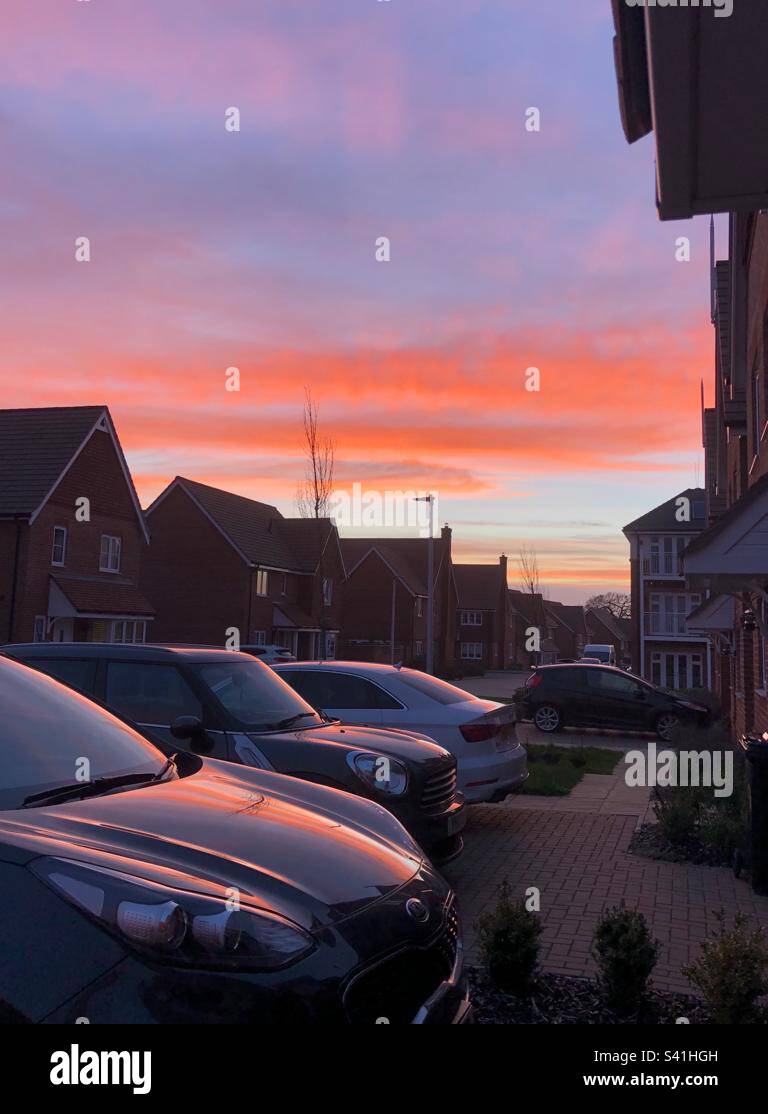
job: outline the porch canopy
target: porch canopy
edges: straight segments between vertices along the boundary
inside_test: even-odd
[[[614,52],[622,124],[630,144],[653,131],[655,135],[657,206],[661,220],[687,219],[697,214],[756,210],[768,207],[768,85],[765,74],[768,51],[768,3],[759,0],[692,0],[612,0],[615,27]]]
[[[768,598],[768,474],[759,480],[722,516],[687,547],[682,557],[685,576],[690,586],[707,590],[715,597],[739,597],[746,593],[759,595],[763,600]],[[721,622],[726,616],[716,598],[708,601],[710,622]],[[703,606],[689,618],[689,623],[701,611]]]
[[[140,619],[154,619],[155,609],[133,583],[124,579],[106,580],[102,578],[92,578],[56,575],[50,577],[48,615],[51,620],[69,618]]]

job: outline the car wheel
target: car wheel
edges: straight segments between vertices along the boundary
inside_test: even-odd
[[[657,734],[663,741],[668,742],[672,740],[674,733],[680,722],[679,716],[669,711],[658,716],[655,723],[655,730]]]
[[[543,704],[536,709],[533,716],[533,721],[536,727],[541,731],[547,733],[552,733],[558,731],[562,726],[562,717],[558,708],[553,705]]]

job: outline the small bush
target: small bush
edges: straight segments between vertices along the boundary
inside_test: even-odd
[[[765,1020],[765,1011],[759,1006],[759,999],[768,992],[768,939],[761,927],[750,931],[748,919],[742,914],[737,915],[731,928],[726,927],[723,910],[717,916],[721,926],[714,938],[703,943],[701,956],[692,964],[682,969],[683,973],[699,991],[704,999],[712,1022],[718,1024],[753,1024]]]
[[[644,916],[640,912],[620,906],[605,911],[598,922],[593,939],[593,954],[599,965],[599,983],[607,1004],[621,1010],[629,1010],[639,1005],[647,991],[648,981],[658,958],[659,944],[652,939]]]
[[[675,787],[656,791],[656,795],[653,806],[653,811],[667,841],[671,846],[676,847],[686,843],[694,837],[699,819],[699,801],[696,789],[685,787]]]
[[[572,765],[578,769],[587,765],[587,759],[584,746],[580,745],[577,749],[573,750],[569,755],[569,759]]]
[[[539,936],[543,930],[539,917],[534,913],[526,909],[522,901],[513,902],[507,881],[501,884],[498,902],[494,910],[481,916],[477,923],[480,951],[491,982],[502,992],[513,994],[525,994],[529,988],[537,965],[539,947]]]
[[[699,837],[704,845],[717,853],[717,857],[724,862],[731,862],[735,851],[743,849],[747,840],[747,831],[742,819],[735,810],[714,803],[701,810],[699,822]]]

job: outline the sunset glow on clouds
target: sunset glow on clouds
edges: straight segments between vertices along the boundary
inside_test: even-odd
[[[458,559],[495,560],[522,547],[535,545],[551,595],[570,600],[629,579],[621,525],[695,481],[700,439],[698,389],[712,356],[705,221],[661,226],[654,213],[652,153],[647,143],[626,147],[618,121],[608,0],[575,0],[566,8],[549,0],[389,0],[263,0],[6,1],[0,53],[0,223],[2,227],[0,396],[3,406],[109,404],[145,505],[178,473],[275,503],[290,514],[300,473],[300,417],[305,385],[319,402],[322,426],[336,440],[338,484],[439,491],[441,521],[451,522]],[[75,237],[91,237],[92,263],[74,264]],[[392,262],[376,263],[373,243],[380,235],[392,238]],[[542,111],[542,133],[526,133],[523,113],[532,104]],[[242,132],[226,133],[223,113],[232,104],[242,111]],[[241,392],[225,393],[224,372],[231,365],[241,369]],[[675,238],[691,237],[692,263],[675,262]],[[524,390],[525,369],[541,368],[541,393]]]

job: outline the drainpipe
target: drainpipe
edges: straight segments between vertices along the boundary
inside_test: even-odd
[[[15,617],[15,609],[18,578],[20,546],[21,532],[21,523],[27,521],[26,517],[15,516],[16,527],[14,553],[14,558],[9,611],[7,642],[13,641],[13,632]]]

